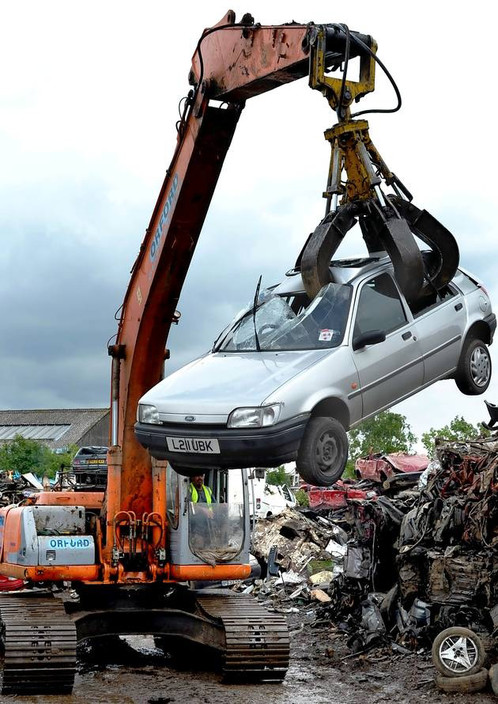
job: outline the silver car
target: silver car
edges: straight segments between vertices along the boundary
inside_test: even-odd
[[[331,280],[312,301],[307,298],[299,271],[288,272],[283,283],[255,294],[254,301],[222,332],[210,352],[167,377],[139,400],[135,435],[154,457],[168,460],[180,474],[195,474],[199,468],[275,466],[295,459],[302,478],[310,484],[326,486],[335,482],[344,470],[348,452],[347,430],[369,417],[387,409],[438,380],[452,377],[463,394],[483,394],[491,380],[491,361],[488,349],[497,324],[486,289],[472,276],[460,270],[446,287],[409,306],[395,281],[389,258],[344,259],[331,264]]]

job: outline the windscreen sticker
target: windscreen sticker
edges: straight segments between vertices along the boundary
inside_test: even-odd
[[[319,341],[330,342],[332,339],[335,332],[334,330],[328,329],[321,329],[319,333]]]

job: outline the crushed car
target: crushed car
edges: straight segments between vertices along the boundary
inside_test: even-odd
[[[348,456],[347,429],[441,379],[453,378],[464,394],[483,394],[491,380],[491,360],[488,347],[492,342],[496,321],[486,289],[471,275],[459,269],[449,284],[413,303],[407,303],[395,280],[392,265],[387,257],[337,260],[331,263],[329,282],[311,302],[305,292],[300,272],[292,269],[281,284],[255,293],[254,300],[222,331],[210,352],[166,377],[139,400],[135,436],[154,457],[168,460],[178,473],[190,476],[200,468],[225,467],[276,466],[294,460],[303,480],[317,486],[330,486],[342,475]]]
[[[355,473],[358,478],[383,484],[386,489],[395,487],[399,488],[415,486],[418,482],[430,463],[429,456],[422,454],[411,454],[399,452],[385,454],[379,453],[356,459],[355,464]]]

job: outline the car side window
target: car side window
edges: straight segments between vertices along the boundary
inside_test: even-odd
[[[441,303],[455,296],[458,293],[449,285],[447,285],[437,291],[431,291],[424,296],[409,304],[410,309],[415,318],[422,314],[435,307]]]
[[[354,337],[373,330],[380,330],[388,333],[405,324],[407,320],[399,294],[393,280],[389,274],[385,273],[371,279],[364,284],[361,290],[354,329]]]

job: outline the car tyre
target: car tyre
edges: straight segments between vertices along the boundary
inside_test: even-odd
[[[481,640],[475,632],[463,627],[452,627],[442,631],[434,640],[432,648],[432,659],[435,667],[442,675],[448,678],[461,678],[477,673],[482,667],[485,660],[485,651]]]
[[[435,678],[435,682],[438,688],[445,692],[454,693],[473,693],[481,691],[486,687],[488,678],[488,671],[484,668],[473,674],[460,677],[447,677],[437,673]]]
[[[490,668],[488,674],[491,687],[492,690],[495,695],[498,695],[498,664],[494,663]]]
[[[343,474],[348,456],[348,440],[346,432],[341,423],[334,418],[326,417],[313,417],[308,421],[300,446],[296,463],[297,468],[303,480],[308,483],[317,486],[329,486],[336,482]]]
[[[461,392],[467,395],[478,395],[484,393],[490,384],[492,367],[490,354],[486,345],[482,340],[473,338],[465,344],[460,357],[455,375],[455,381],[457,386]]]

